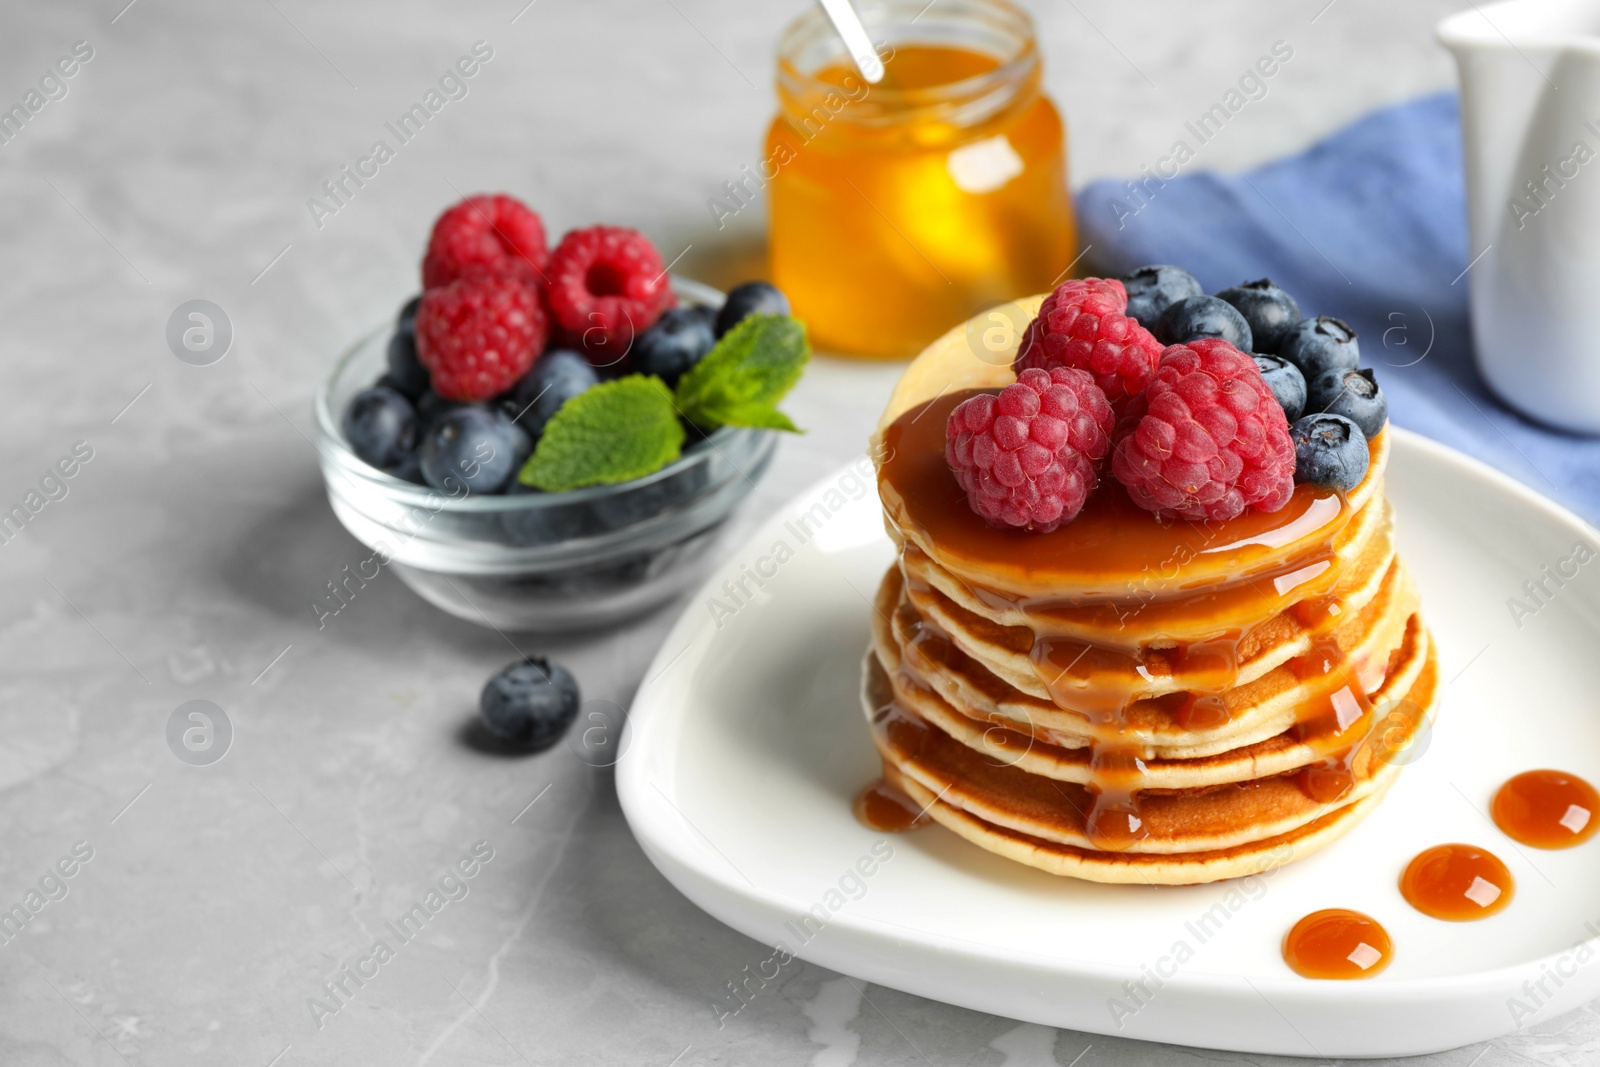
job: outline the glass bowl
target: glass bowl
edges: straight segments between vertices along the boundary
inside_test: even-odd
[[[726,427],[686,444],[682,457],[654,474],[627,483],[546,494],[472,495],[462,488],[454,495],[401,480],[366,464],[351,451],[340,428],[340,417],[350,399],[386,371],[386,346],[393,325],[385,324],[345,351],[315,396],[316,441],[331,509],[346,529],[425,600],[460,618],[497,629],[547,632],[599,627],[633,618],[666,602],[694,585],[709,566],[722,523],[765,471],[777,443],[774,431]],[[673,288],[682,304],[719,306],[723,295],[710,287],[674,277]]]

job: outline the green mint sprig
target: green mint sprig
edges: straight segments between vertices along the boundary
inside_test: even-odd
[[[679,455],[686,433],[677,418],[671,394],[659,377],[632,375],[593,387],[563,404],[549,421],[537,447],[518,475],[521,482],[544,491],[557,492],[591,485],[621,482],[638,478],[660,469]]]
[[[675,395],[680,409],[687,419],[708,430],[723,425],[766,428],[797,432],[795,425],[775,407],[799,379],[811,354],[804,325],[790,316],[749,315],[723,336],[706,356],[680,379]]]
[[[789,316],[751,315],[730,330],[699,363],[680,379],[675,394],[656,376],[632,375],[596,386],[564,403],[551,419],[532,454],[518,475],[520,483],[548,492],[624,482],[651,474],[679,457],[686,436],[679,415],[708,432],[724,425],[800,432],[776,405],[800,378],[811,352],[804,325]]]

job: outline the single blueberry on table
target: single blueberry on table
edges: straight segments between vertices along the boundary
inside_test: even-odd
[[[1358,426],[1369,440],[1382,429],[1387,420],[1388,413],[1386,397],[1370,369],[1330,370],[1320,375],[1309,384],[1308,406],[1311,410],[1327,412],[1347,417]]]
[[[1222,338],[1242,352],[1251,352],[1253,341],[1249,324],[1236,308],[1217,297],[1201,295],[1186,298],[1169,306],[1159,320],[1154,334],[1163,344],[1172,345],[1202,338]]]
[[[1216,296],[1239,310],[1251,328],[1255,351],[1267,354],[1276,353],[1288,331],[1297,325],[1302,319],[1301,309],[1293,297],[1265,278],[1220,291]]]
[[[1319,316],[1302,320],[1288,331],[1281,342],[1277,354],[1297,366],[1308,383],[1330,370],[1353,370],[1359,365],[1359,346],[1357,333],[1343,321],[1330,316]]]
[[[696,308],[675,308],[665,312],[657,322],[637,338],[631,353],[632,369],[639,373],[658,376],[670,387],[676,385],[678,379],[710,351],[716,340],[712,326]]]
[[[549,421],[564,403],[599,383],[599,374],[584,356],[574,351],[557,349],[547,352],[535,361],[533,366],[504,399],[501,408],[535,439],[541,435]]]
[[[741,284],[730,290],[723,306],[717,315],[714,334],[719,338],[750,314],[790,315],[790,305],[786,295],[766,281],[749,281]]]
[[[341,420],[341,429],[353,452],[366,463],[381,469],[398,465],[412,449],[416,438],[416,415],[411,403],[397,391],[386,386],[374,386],[355,395],[346,408]]]
[[[428,485],[442,492],[480,494],[500,492],[512,481],[532,450],[532,442],[527,433],[498,410],[474,405],[464,405],[441,416],[429,427],[420,446],[422,474]]]
[[[389,340],[386,353],[387,377],[393,381],[395,388],[414,402],[429,388],[430,378],[428,372],[419,361],[415,347],[414,324],[411,320],[402,320]]]
[[[566,669],[542,657],[528,656],[490,678],[481,693],[479,705],[481,720],[486,730],[499,741],[534,750],[546,749],[560,739],[574,720],[579,710],[580,698],[577,682]]]
[[[1306,408],[1307,396],[1307,385],[1298,368],[1284,360],[1272,355],[1254,354],[1253,358],[1265,382],[1284,411],[1286,418],[1291,424],[1299,418]]]
[[[1371,460],[1366,437],[1355,423],[1341,415],[1320,412],[1304,416],[1293,425],[1291,432],[1296,458],[1295,481],[1346,492],[1353,489],[1366,475]]]
[[[1163,312],[1172,305],[1187,298],[1204,295],[1204,289],[1195,277],[1181,268],[1168,265],[1147,265],[1121,279],[1128,294],[1127,314],[1149,330],[1154,331]]]

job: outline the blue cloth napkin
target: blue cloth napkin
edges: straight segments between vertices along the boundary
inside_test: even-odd
[[[1233,177],[1204,172],[1138,181],[1133,192],[1124,181],[1099,180],[1077,194],[1080,227],[1097,271],[1122,275],[1148,262],[1180,265],[1196,275],[1208,292],[1267,276],[1296,297],[1306,315],[1329,314],[1346,320],[1359,332],[1363,364],[1373,368],[1387,395],[1393,421],[1473,455],[1563,503],[1593,523],[1600,522],[1600,440],[1552,430],[1511,411],[1488,390],[1473,362],[1467,313],[1468,254],[1458,104],[1454,92],[1420,98],[1371,113],[1302,153]]]

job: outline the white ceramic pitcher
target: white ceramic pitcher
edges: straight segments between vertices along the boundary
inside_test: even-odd
[[[1483,377],[1504,400],[1536,420],[1583,433],[1600,434],[1600,0],[1508,0],[1463,11],[1438,25],[1439,38],[1454,52],[1459,67],[1472,266],[1467,271],[1477,360]]]

